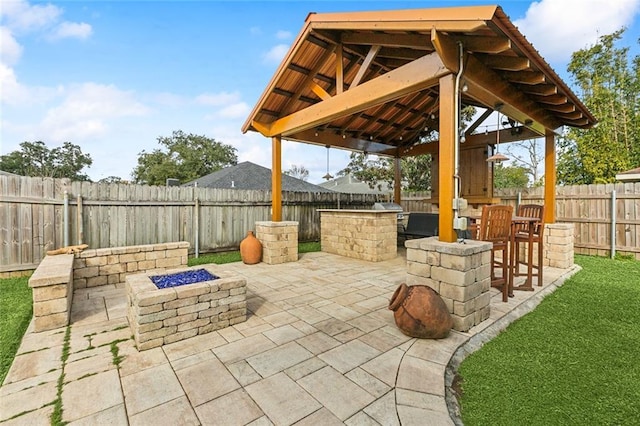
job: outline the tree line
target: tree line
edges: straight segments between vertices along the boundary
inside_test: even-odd
[[[595,45],[573,52],[568,68],[575,90],[599,123],[592,129],[568,128],[558,140],[557,183],[569,185],[613,182],[617,173],[640,166],[640,56],[629,57],[630,47],[618,47],[625,29],[621,29],[611,34],[601,36]],[[137,165],[131,173],[131,182],[139,184],[164,185],[167,178],[175,178],[185,183],[237,163],[237,151],[234,147],[203,135],[188,134],[178,129],[169,136],[156,138],[160,147],[148,152],[144,150],[138,154]],[[90,155],[82,152],[80,146],[65,141],[60,147],[48,148],[43,141],[25,142],[20,143],[20,149],[0,157],[0,170],[21,175],[66,178],[83,181],[90,180],[84,170],[92,165],[93,161]],[[543,151],[536,140],[511,144],[507,151],[513,160],[511,165],[498,164],[495,168],[494,184],[497,188],[512,187],[523,187],[542,184],[542,176],[538,176],[538,165],[543,162]],[[353,174],[356,178],[367,183],[373,188],[381,182],[393,183],[394,178],[393,159],[352,152],[349,163],[338,175]],[[401,158],[403,189],[419,191],[431,189],[430,164],[432,160],[430,155]],[[305,180],[309,177],[309,171],[302,165],[294,165],[284,173]],[[468,123],[473,115],[473,108],[462,111],[462,121]],[[120,177],[110,176],[100,182],[127,182]]]

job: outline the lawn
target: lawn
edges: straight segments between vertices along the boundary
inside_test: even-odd
[[[197,258],[191,258],[187,261],[189,266],[193,266],[212,263],[219,264],[229,263],[238,261],[242,261],[239,250],[235,251],[222,252],[203,255]],[[299,243],[298,248],[298,254],[304,253],[320,251],[320,242],[305,242],[303,243]]]
[[[0,383],[3,382],[13,361],[15,354],[18,349],[23,335],[29,324],[32,314],[32,292],[28,285],[28,277],[0,279]]]
[[[532,312],[509,326],[503,333],[466,359],[459,368],[462,394],[460,401],[464,425],[553,425],[640,424],[640,261],[576,256],[576,261],[583,269],[547,298]]]

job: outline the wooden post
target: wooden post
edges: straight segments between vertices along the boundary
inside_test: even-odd
[[[401,205],[401,160],[398,156],[394,160],[394,202],[399,205]]]
[[[282,221],[282,187],[281,154],[281,136],[277,135],[272,138],[272,221],[277,222]]]
[[[84,243],[83,215],[83,200],[81,195],[77,195],[77,209],[76,213],[77,213],[76,221],[77,231],[76,230],[77,236],[77,244],[80,245]]]
[[[556,161],[555,136],[553,132],[547,129],[545,136],[545,160],[544,193],[544,203],[545,207],[544,218],[544,223],[555,223],[556,217],[555,207],[556,199]]]
[[[455,135],[456,130],[454,125],[456,112],[454,106],[454,84],[455,77],[452,73],[439,79],[440,93],[439,102],[440,106],[439,129],[439,229],[439,240],[443,242],[453,242],[457,241],[457,236],[453,226],[453,213],[454,181],[453,177],[455,173],[454,155]]]

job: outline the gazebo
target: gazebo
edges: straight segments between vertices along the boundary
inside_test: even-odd
[[[400,202],[400,158],[429,153],[434,157],[434,203],[439,204],[439,238],[441,242],[455,242],[461,197],[475,204],[493,204],[493,163],[487,161],[499,143],[545,137],[545,223],[555,223],[555,137],[562,126],[588,128],[596,123],[595,118],[512,23],[499,5],[450,8],[309,14],[302,29],[244,124],[241,131],[256,131],[272,140],[272,221],[281,221],[281,139],[394,157],[395,161],[395,201]],[[463,133],[460,124],[460,112],[466,105],[485,110]],[[476,131],[496,110],[511,126],[490,131]],[[426,138],[427,134],[438,136],[436,141]]]

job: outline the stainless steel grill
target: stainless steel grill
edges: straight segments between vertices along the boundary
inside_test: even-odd
[[[402,221],[404,217],[403,210],[402,206],[396,203],[390,202],[378,202],[373,205],[373,209],[376,210],[389,210],[396,211],[397,213],[397,217],[398,221]]]

